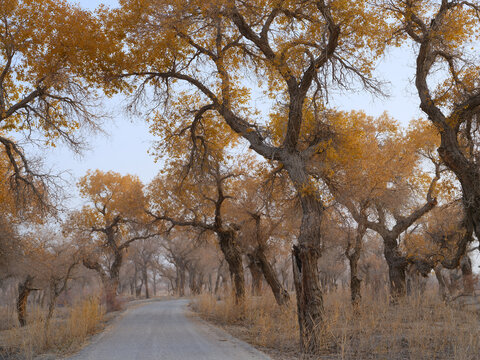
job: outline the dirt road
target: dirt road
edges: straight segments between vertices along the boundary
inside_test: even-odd
[[[231,359],[235,360],[256,359],[268,360],[270,358],[243,342],[232,337],[219,329],[187,316],[186,300],[154,301],[135,308],[129,309],[123,317],[108,330],[77,354],[69,359],[74,360],[141,360],[159,359],[164,360],[226,360]]]

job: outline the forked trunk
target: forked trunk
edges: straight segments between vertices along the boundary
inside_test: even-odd
[[[236,305],[244,303],[245,297],[245,285],[243,265],[240,251],[235,241],[235,232],[231,230],[218,231],[220,247],[223,254],[229,266],[229,270],[232,278],[234,289],[235,301]]]

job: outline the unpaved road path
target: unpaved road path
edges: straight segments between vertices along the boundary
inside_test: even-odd
[[[86,347],[69,360],[151,360],[155,359],[164,360],[236,360],[257,359],[266,360],[270,358],[247,344],[233,337],[221,330],[202,321],[187,316],[187,300],[172,300],[168,301],[149,302],[144,305],[129,309],[112,327],[96,338]]]

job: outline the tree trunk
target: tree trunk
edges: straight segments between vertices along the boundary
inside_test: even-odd
[[[213,284],[212,273],[209,273],[208,278],[208,290],[209,294],[212,294],[213,290]]]
[[[191,295],[195,295],[197,293],[196,286],[197,288],[196,279],[196,272],[194,267],[193,266],[189,266],[188,269],[188,281],[190,292]]]
[[[317,265],[319,257],[319,253],[317,249],[313,248],[309,248],[304,245],[293,246],[293,265],[294,281],[297,299],[297,308],[300,333],[301,351],[308,353],[317,353],[321,346],[321,340],[324,310],[323,305],[323,298],[318,278],[318,272]]]
[[[145,288],[145,295],[146,299],[149,299],[150,297],[149,289],[148,284],[148,275],[147,268],[145,265],[142,270],[143,280],[143,281]]]
[[[50,294],[49,299],[48,310],[47,315],[45,321],[45,335],[48,342],[49,330],[50,322],[53,316],[56,304],[57,299],[59,295],[57,291],[56,290],[56,286],[55,282],[54,282],[50,284]]]
[[[157,288],[156,277],[157,273],[155,270],[153,273],[153,294],[155,298],[157,294]]]
[[[351,300],[352,305],[355,311],[357,311],[361,300],[361,280],[358,275],[358,262],[360,258],[363,245],[363,238],[366,231],[366,227],[364,223],[360,222],[358,225],[357,230],[355,236],[355,242],[352,247],[350,241],[345,253],[349,261],[350,269],[350,278]]]
[[[136,286],[135,293],[135,297],[137,298],[141,297],[141,295],[143,284],[143,276],[140,280],[140,283],[135,285]]]
[[[321,255],[321,226],[324,208],[315,188],[311,183],[305,168],[304,160],[300,156],[291,154],[283,163],[294,185],[302,208],[302,218],[298,240],[298,246],[293,246],[293,265],[294,283],[296,291],[301,351],[308,353],[316,353],[321,349],[324,326],[324,318],[323,295],[319,282],[318,261]]]
[[[258,246],[254,254],[258,263],[267,282],[273,293],[276,300],[277,304],[281,306],[285,305],[290,302],[290,297],[288,293],[279,281],[276,273],[266,257],[262,246]]]
[[[18,284],[18,292],[17,307],[18,319],[21,327],[25,326],[27,322],[26,317],[27,319],[27,305],[28,297],[32,290],[32,283],[33,279],[29,274],[23,283]]]
[[[222,269],[224,260],[222,259],[220,264],[217,270],[217,274],[215,284],[214,290],[214,294],[217,295],[218,293],[220,283],[222,276]]]
[[[434,269],[435,275],[438,282],[439,290],[439,294],[441,298],[443,301],[447,300],[447,289],[443,275],[441,272],[442,268],[441,265],[437,265]]]
[[[179,267],[179,278],[178,289],[177,289],[179,297],[184,297],[185,295],[185,287],[186,273],[186,269],[183,265]]]
[[[107,278],[104,282],[105,295],[106,305],[106,312],[110,312],[119,310],[120,308],[120,304],[118,303],[117,294],[119,279],[117,278]]]
[[[129,283],[130,283],[130,295],[133,296],[134,296],[135,292],[135,287],[136,277],[133,277],[133,279],[131,279]]]
[[[466,295],[473,295],[474,293],[474,284],[472,268],[472,264],[470,259],[468,255],[464,255],[461,260],[460,262],[460,266],[462,274],[463,284],[463,294]]]
[[[252,295],[257,296],[261,295],[262,291],[262,271],[256,259],[254,254],[247,254],[248,260],[249,260],[248,267],[249,268],[252,279]]]
[[[480,189],[478,185],[480,178],[480,172],[478,167],[473,161],[468,159],[463,153],[460,145],[457,139],[457,135],[453,127],[447,127],[447,131],[440,131],[441,139],[441,145],[438,149],[438,153],[449,169],[453,171],[461,184],[462,188],[462,196],[463,204],[467,218],[472,226],[477,238],[480,239]]]
[[[240,251],[235,241],[235,232],[231,230],[218,231],[220,247],[223,254],[229,266],[229,270],[232,277],[234,288],[235,303],[238,305],[244,303],[245,297],[245,285],[243,265]]]
[[[408,264],[404,256],[400,254],[398,247],[397,239],[384,238],[384,255],[388,266],[389,272],[390,294],[391,297],[394,302],[398,299],[406,296],[406,268]]]

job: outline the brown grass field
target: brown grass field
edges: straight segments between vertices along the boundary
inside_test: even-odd
[[[39,354],[50,353],[58,356],[70,353],[81,347],[88,337],[103,329],[105,316],[104,308],[100,304],[98,297],[92,297],[77,303],[70,308],[58,308],[47,332],[45,328],[45,310],[33,307],[30,311],[29,322],[24,328],[18,327],[15,317],[16,313],[12,307],[5,307],[1,308],[2,327],[0,333],[0,359],[32,359]]]
[[[352,312],[348,291],[339,291],[325,295],[325,322],[323,347],[319,356],[303,358],[322,359],[340,359],[359,360],[374,359],[397,360],[409,359],[414,360],[452,359],[457,360],[480,360],[480,314],[460,309],[455,306],[441,302],[433,290],[421,296],[410,297],[394,305],[390,304],[385,296],[374,297],[365,294],[357,313]],[[273,296],[269,294],[259,297],[248,297],[244,306],[240,308],[235,306],[232,300],[219,301],[214,297],[207,295],[199,296],[192,304],[192,308],[205,319],[223,327],[234,335],[262,349],[275,359],[298,359],[302,357],[298,351],[298,325],[294,300],[287,306],[282,308],[276,305]]]

